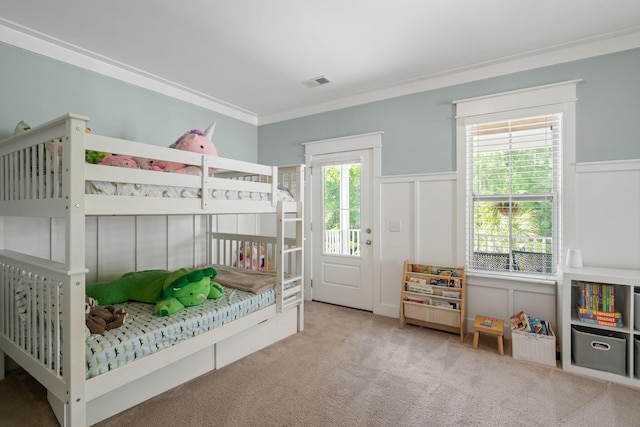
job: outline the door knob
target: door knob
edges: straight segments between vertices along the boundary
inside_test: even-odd
[[[371,245],[372,243],[372,241],[371,240],[367,240],[365,241],[366,245]]]

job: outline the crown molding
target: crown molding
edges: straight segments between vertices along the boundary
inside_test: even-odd
[[[264,125],[417,93],[538,68],[574,61],[640,47],[640,26],[624,31],[532,52],[462,68],[420,77],[327,101],[268,115],[259,116],[254,113],[178,84],[54,38],[0,18],[0,42],[20,48],[169,96],[253,125]]]
[[[480,80],[514,73],[593,57],[640,47],[640,26],[634,29],[564,45],[533,52],[476,65],[422,77],[337,99],[298,108],[283,112],[258,117],[258,125],[264,125],[378,101]]]
[[[19,25],[7,20],[0,18],[0,42],[32,52],[125,82],[219,113],[257,126],[257,116],[253,113],[162,78],[62,41]]]

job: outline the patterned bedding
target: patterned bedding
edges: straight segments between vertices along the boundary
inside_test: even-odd
[[[129,302],[116,305],[123,308],[129,313],[124,326],[105,332],[105,336],[93,335],[86,341],[86,378],[91,378],[163,349],[252,313],[275,303],[275,293],[273,289],[258,295],[251,293],[225,287],[225,292],[219,300],[206,300],[202,305],[186,308],[170,316],[160,317],[153,314],[154,304]]]
[[[159,197],[172,198],[196,198],[200,197],[200,189],[196,188],[187,188],[171,186],[124,183],[96,181],[87,181],[85,184],[85,190],[86,194],[118,195],[123,196]],[[269,200],[269,193],[212,189],[209,194],[209,198],[216,199],[265,201]],[[286,202],[296,200],[286,187],[278,186],[278,200]]]

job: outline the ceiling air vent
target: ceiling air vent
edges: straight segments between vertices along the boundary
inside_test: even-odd
[[[323,75],[319,77],[308,80],[302,82],[302,84],[309,88],[311,88],[330,83],[330,81],[326,78]]]

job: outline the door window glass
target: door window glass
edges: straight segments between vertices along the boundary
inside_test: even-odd
[[[322,167],[324,211],[323,237],[324,239],[323,254],[360,257],[361,215],[361,205],[360,201],[361,189],[361,170],[360,163],[349,163],[347,164],[331,165]]]

